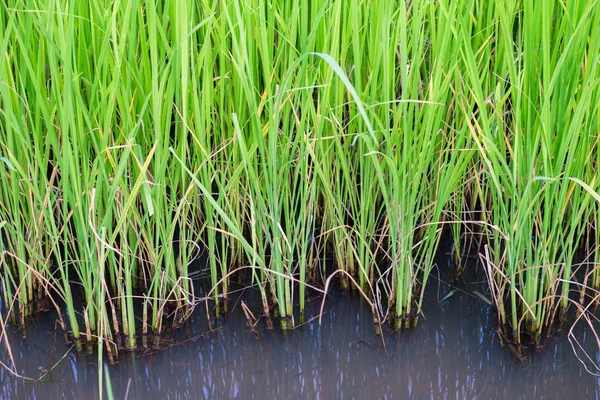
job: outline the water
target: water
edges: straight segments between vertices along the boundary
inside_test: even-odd
[[[354,295],[337,294],[327,299],[321,327],[315,319],[294,331],[264,330],[259,322],[259,334],[250,333],[236,296],[240,295],[257,311],[256,295],[251,288],[234,296],[233,312],[213,334],[201,334],[207,327],[202,311],[172,339],[179,344],[158,352],[129,354],[122,357],[119,363],[109,368],[115,399],[144,399],[347,399],[531,399],[598,399],[600,380],[586,372],[573,353],[565,332],[558,332],[547,340],[544,351],[535,353],[522,365],[510,351],[500,346],[494,330],[495,315],[482,300],[458,291],[442,302],[437,302],[453,289],[441,283],[438,294],[437,282],[432,279],[423,315],[417,328],[400,334],[385,333],[385,349],[374,331],[369,307]],[[96,356],[79,356],[69,353],[49,374],[44,383],[24,383],[4,370],[0,371],[0,399],[93,399],[98,397],[98,382]],[[36,378],[62,358],[69,348],[55,331],[52,316],[45,316],[28,328],[28,342],[21,341],[18,332],[10,331],[11,344],[20,374]],[[577,334],[597,363],[600,355],[588,332],[580,328]],[[317,313],[321,301],[316,299],[309,304],[310,312]],[[8,358],[3,344],[0,359],[6,363]]]

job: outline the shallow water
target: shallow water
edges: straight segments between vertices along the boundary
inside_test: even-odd
[[[187,326],[176,333],[175,341],[185,342],[152,354],[140,352],[123,356],[119,363],[109,368],[115,399],[254,399],[302,399],[463,399],[467,398],[490,399],[547,398],[598,399],[600,380],[588,373],[574,355],[565,332],[558,332],[547,340],[544,351],[535,353],[522,365],[511,352],[499,345],[494,329],[495,315],[482,300],[458,291],[442,302],[437,301],[453,289],[444,284],[438,285],[434,278],[427,295],[424,317],[415,329],[397,334],[385,333],[385,349],[374,331],[369,307],[354,295],[337,294],[327,298],[321,327],[315,319],[294,331],[267,330],[260,328],[257,336],[248,330],[238,300],[239,295],[257,309],[252,303],[256,296],[251,289],[233,296],[233,311],[215,333],[202,335],[206,328],[205,316],[200,311]],[[70,352],[51,372],[44,383],[24,383],[4,370],[0,371],[0,399],[91,399],[99,397],[96,356],[76,356]],[[27,342],[22,341],[18,332],[11,330],[11,345],[21,375],[37,378],[58,361],[70,349],[55,332],[52,317],[46,315],[29,327]],[[583,329],[577,332],[594,360],[600,360],[600,355],[589,334]],[[308,310],[316,314],[321,300],[313,300]],[[0,360],[7,362],[6,349],[1,345]]]

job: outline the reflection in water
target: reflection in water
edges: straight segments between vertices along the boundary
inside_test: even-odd
[[[598,398],[600,380],[588,374],[573,354],[564,331],[548,339],[544,351],[534,354],[526,365],[520,364],[508,350],[500,347],[493,330],[495,318],[486,304],[459,291],[438,306],[437,293],[431,292],[420,325],[415,329],[399,334],[386,334],[386,349],[381,348],[381,340],[374,333],[369,308],[353,295],[338,295],[328,299],[322,327],[316,320],[295,331],[287,332],[262,330],[259,339],[246,328],[241,309],[237,305],[220,330],[153,354],[132,354],[124,356],[119,364],[109,367],[115,398],[143,399],[290,398],[330,399],[344,398],[384,399],[393,398],[435,399],[558,398],[589,399]],[[0,397],[4,399],[22,398],[43,399],[59,398],[72,399],[96,398],[98,391],[96,358],[69,355],[50,374],[51,383],[27,384],[0,370]],[[56,363],[68,349],[61,337],[54,343],[54,326],[47,317],[28,329],[28,343],[21,343],[16,332],[11,335],[13,354],[23,375],[40,377],[40,370]],[[185,340],[206,328],[200,312],[194,321],[177,334],[176,340]],[[314,314],[321,303],[316,300],[311,306]],[[590,342],[590,353],[598,358],[597,351]],[[0,359],[8,360],[5,349],[0,352]],[[585,337],[583,329],[578,336]]]

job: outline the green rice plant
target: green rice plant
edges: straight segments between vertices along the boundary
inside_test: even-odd
[[[153,304],[152,326],[156,334],[161,332],[163,312],[177,310],[186,315],[193,303],[187,267],[195,255],[198,230],[196,217],[189,211],[196,207],[190,199],[195,195],[195,187],[186,185],[187,178],[176,169],[170,170],[171,157],[166,157],[174,102],[162,102],[164,94],[174,96],[174,84],[159,88],[154,85],[144,86],[141,76],[168,78],[172,67],[169,63],[159,72],[148,60],[140,62],[137,55],[145,53],[132,47],[126,52],[126,45],[145,43],[129,40],[141,32],[137,26],[141,17],[132,12],[138,6],[132,1],[108,13],[72,3],[64,11],[58,2],[48,2],[45,9],[30,12],[17,3],[2,9],[8,28],[2,44],[10,47],[3,62],[2,88],[3,120],[3,156],[11,184],[2,186],[5,199],[13,199],[11,203],[4,201],[3,214],[7,221],[9,248],[17,261],[14,269],[5,267],[3,284],[9,294],[12,287],[19,289],[21,307],[31,303],[34,285],[51,286],[66,303],[73,337],[79,341],[79,324],[83,322],[88,342],[97,330],[98,322],[109,320],[108,307],[94,301],[101,298],[96,292],[103,289],[112,309],[114,331],[125,335],[127,347],[135,347],[136,325],[134,311],[135,290],[146,288]],[[84,309],[79,320],[73,305],[71,284],[73,273],[82,290]],[[152,48],[148,57],[165,57],[178,49],[165,46],[160,56],[158,49]],[[106,271],[109,283],[99,289],[100,271]],[[145,128],[154,124],[160,128],[158,136],[149,135]],[[28,253],[27,246],[39,247],[36,252]],[[149,31],[156,33],[158,29],[150,23]],[[35,69],[34,65],[47,65],[45,69]],[[91,35],[97,29],[106,35]]]
[[[553,1],[540,8],[529,1],[497,3],[493,32],[486,43],[490,50],[470,45],[472,38],[464,34],[463,58],[477,107],[476,114],[467,101],[462,107],[486,171],[489,207],[488,221],[502,232],[489,234],[490,252],[485,254],[491,289],[498,308],[500,323],[508,340],[522,344],[522,333],[529,334],[535,344],[539,344],[542,333],[550,327],[557,312],[563,315],[567,305],[572,261],[584,232],[592,197],[578,181],[587,178],[585,158],[595,151],[594,129],[596,125],[595,105],[590,101],[597,96],[597,65],[586,60],[598,60],[597,32],[598,6],[597,2],[573,1],[566,6]],[[477,55],[495,53],[492,63]]]
[[[441,2],[435,5],[425,3],[413,4],[405,26],[400,18],[399,38],[395,41],[400,44],[399,83],[403,92],[395,111],[389,138],[385,139],[387,160],[391,160],[391,203],[388,208],[389,233],[394,277],[393,281],[396,325],[410,326],[416,324],[421,307],[423,292],[433,265],[433,259],[442,228],[443,213],[456,186],[461,183],[472,153],[469,149],[465,128],[459,123],[453,123],[451,113],[457,93],[463,90],[457,68],[458,49],[452,23],[455,13],[461,13],[457,5],[450,2]],[[407,11],[400,5],[400,17]],[[389,93],[390,102],[394,93]]]
[[[35,43],[34,36],[25,36],[13,41],[8,40],[21,30],[28,31],[32,26],[32,21],[19,19],[20,15],[15,12],[5,13],[3,8],[2,17],[4,27],[2,45],[4,54],[0,68],[2,84],[0,88],[2,100],[2,140],[3,176],[1,213],[6,225],[6,248],[11,257],[2,256],[7,266],[3,269],[3,291],[10,295],[15,289],[18,296],[18,308],[22,323],[26,316],[32,313],[34,303],[44,293],[36,292],[36,288],[47,288],[46,281],[52,277],[49,267],[51,258],[62,256],[53,253],[56,237],[47,237],[46,220],[53,212],[53,206],[56,196],[53,190],[59,179],[56,168],[50,161],[50,140],[54,139],[52,125],[46,131],[44,121],[52,120],[54,113],[47,103],[34,104],[26,97],[20,96],[19,92],[28,91],[43,97],[47,88],[39,85],[42,71],[33,69],[44,56],[43,50],[29,51],[28,47]],[[72,305],[70,288],[60,284],[54,288],[62,288],[62,298],[68,305]],[[20,65],[29,73],[21,76],[12,71],[14,63]],[[55,236],[60,232],[56,223],[48,227]],[[77,335],[77,328],[73,328],[74,334]]]

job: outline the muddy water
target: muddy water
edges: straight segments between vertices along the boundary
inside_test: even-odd
[[[573,353],[564,331],[547,340],[544,351],[535,353],[522,365],[511,352],[499,345],[494,329],[494,314],[482,300],[458,291],[439,303],[453,289],[442,283],[437,291],[437,282],[433,279],[420,325],[413,330],[399,334],[385,334],[386,348],[374,332],[369,308],[354,295],[335,295],[327,300],[322,325],[313,320],[296,331],[265,330],[259,327],[259,335],[252,334],[246,326],[241,307],[234,296],[233,312],[213,334],[201,335],[207,326],[202,312],[172,340],[181,343],[155,353],[138,352],[124,356],[119,363],[109,368],[115,399],[272,399],[353,399],[515,399],[546,398],[594,399],[599,397],[600,380],[586,372]],[[20,374],[35,378],[58,362],[42,383],[26,383],[4,371],[0,371],[0,399],[93,399],[99,396],[96,357],[76,356],[70,353],[59,362],[68,349],[58,334],[57,341],[52,317],[38,319],[28,330],[28,342],[21,342],[19,332],[10,330],[12,348]],[[600,355],[585,329],[580,329],[577,334],[597,363]],[[256,297],[249,288],[242,296],[247,301]],[[1,345],[0,360],[7,362],[6,349]],[[320,301],[310,302],[312,313],[318,309]]]

